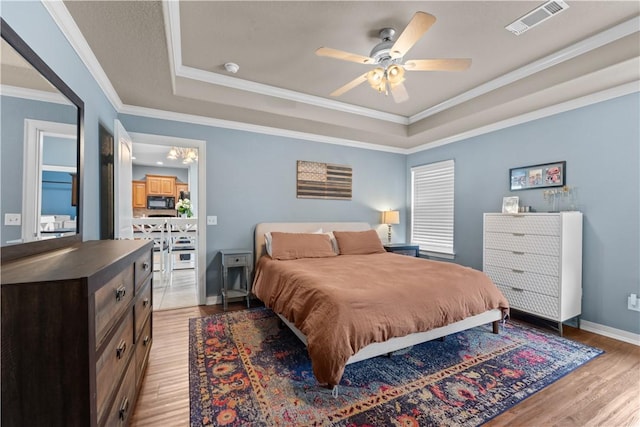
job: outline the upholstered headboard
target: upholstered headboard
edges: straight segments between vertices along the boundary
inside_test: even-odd
[[[256,264],[262,255],[266,254],[265,240],[264,235],[267,232],[280,231],[278,232],[301,233],[311,233],[321,229],[325,232],[334,231],[365,231],[371,228],[369,224],[364,222],[298,222],[294,223],[260,223],[256,225],[254,239],[254,251],[255,255],[254,260]]]

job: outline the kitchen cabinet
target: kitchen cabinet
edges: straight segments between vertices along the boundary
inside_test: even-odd
[[[132,181],[132,202],[133,208],[146,208],[146,181]]]
[[[151,175],[147,174],[146,177],[146,195],[152,195],[171,196],[175,197],[176,193],[176,177],[174,176]]]

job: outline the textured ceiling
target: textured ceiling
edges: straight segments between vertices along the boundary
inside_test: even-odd
[[[376,2],[194,1],[187,2],[119,1],[68,1],[66,5],[124,105],[150,108],[352,141],[402,148],[419,146],[538,109],[638,80],[639,35],[637,26],[640,3],[633,1],[569,1],[570,8],[518,37],[503,28],[543,2],[517,1]],[[316,48],[324,46],[368,56],[382,27],[393,27],[400,33],[418,9],[436,16],[437,21],[406,55],[404,59],[472,58],[471,69],[461,72],[406,72],[406,85],[410,99],[397,105],[392,97],[377,93],[365,83],[339,97],[333,98],[329,94],[372,67],[314,55]],[[233,75],[224,70],[224,62],[239,63],[240,71]]]

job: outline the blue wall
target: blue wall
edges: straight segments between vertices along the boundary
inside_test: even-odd
[[[46,136],[43,139],[43,144],[42,165],[74,167],[76,167],[77,149],[77,143],[76,138],[70,138]],[[75,122],[75,108],[72,108],[72,116]]]
[[[5,213],[22,213],[22,200],[24,149],[24,141],[25,119],[31,119],[71,124],[76,122],[76,109],[70,106],[53,103],[30,100],[6,96],[0,96],[0,181],[2,185],[2,199],[0,209],[0,219],[4,217]],[[21,227],[13,226],[4,226],[4,219],[1,222],[1,229],[2,242],[13,240],[21,238]],[[70,157],[75,158],[75,154]]]
[[[410,166],[451,158],[456,160],[455,238],[456,262],[478,268],[482,266],[482,213],[500,211],[502,197],[512,194],[520,196],[523,203],[539,210],[548,209],[539,190],[508,192],[508,170],[512,167],[563,160],[567,160],[567,183],[579,189],[579,209],[584,212],[583,316],[586,320],[640,334],[640,313],[626,310],[626,294],[640,293],[639,262],[640,257],[639,202],[639,94],[634,94],[407,156],[175,122],[123,115],[120,119],[129,131],[207,140],[206,182],[207,194],[207,215],[218,215],[218,226],[206,227],[208,295],[217,294],[219,286],[217,251],[222,248],[251,247],[255,223],[266,221],[300,221],[349,220],[366,221],[375,226],[380,222],[379,210],[400,209],[402,223],[394,228],[394,241],[403,241],[407,230],[408,181]],[[82,219],[85,240],[99,238],[98,176],[99,164],[98,122],[112,132],[117,113],[40,2],[2,2],[2,16],[21,36],[85,102],[85,170],[82,175],[84,215]],[[354,172],[352,201],[295,199],[295,160],[308,160],[350,165]],[[384,226],[377,226],[383,236]]]
[[[16,32],[85,103],[84,124],[84,166],[86,170],[81,173],[83,190],[81,196],[83,206],[82,229],[84,240],[99,239],[99,195],[98,191],[99,173],[99,151],[98,124],[102,123],[112,134],[116,112],[101,89],[40,1],[2,1],[0,12],[3,18]],[[3,128],[6,123],[3,116],[2,121]]]
[[[417,153],[408,156],[407,180],[410,176],[410,167],[446,159],[455,159],[455,262],[482,269],[482,224],[484,212],[500,212],[503,196],[520,196],[521,205],[530,205],[537,211],[549,211],[549,206],[543,199],[542,190],[509,191],[508,173],[510,168],[566,160],[567,184],[578,188],[578,209],[584,213],[583,238],[583,319],[600,324],[640,334],[640,313],[627,310],[627,295],[633,293],[640,294],[640,120],[640,95],[636,93],[586,107]]]
[[[227,248],[252,248],[254,226],[260,222],[303,221],[367,221],[383,235],[386,230],[380,223],[380,211],[393,208],[405,212],[406,183],[404,178],[406,155],[340,146],[199,125],[125,115],[118,117],[129,132],[146,133],[202,140],[206,140],[206,163],[204,167],[206,171],[207,215],[218,215],[218,226],[207,226],[207,295],[217,295],[220,287],[219,250]],[[296,160],[307,160],[352,166],[353,172],[353,197],[351,201],[338,200],[296,199]],[[403,241],[406,223],[401,223],[393,228],[395,241]]]
[[[133,180],[146,180],[146,174],[157,175],[176,176],[177,182],[188,183],[189,170],[186,168],[158,167],[143,165],[136,165],[134,164],[132,168],[132,176]]]
[[[72,197],[72,179],[70,174],[66,172],[47,171],[43,171],[42,176],[42,198],[41,213],[44,215],[69,215],[73,220],[76,216],[76,207],[71,205]]]

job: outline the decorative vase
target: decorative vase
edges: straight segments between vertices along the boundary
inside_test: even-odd
[[[187,213],[180,213],[179,216],[180,214],[180,218],[186,218],[188,217]]]

